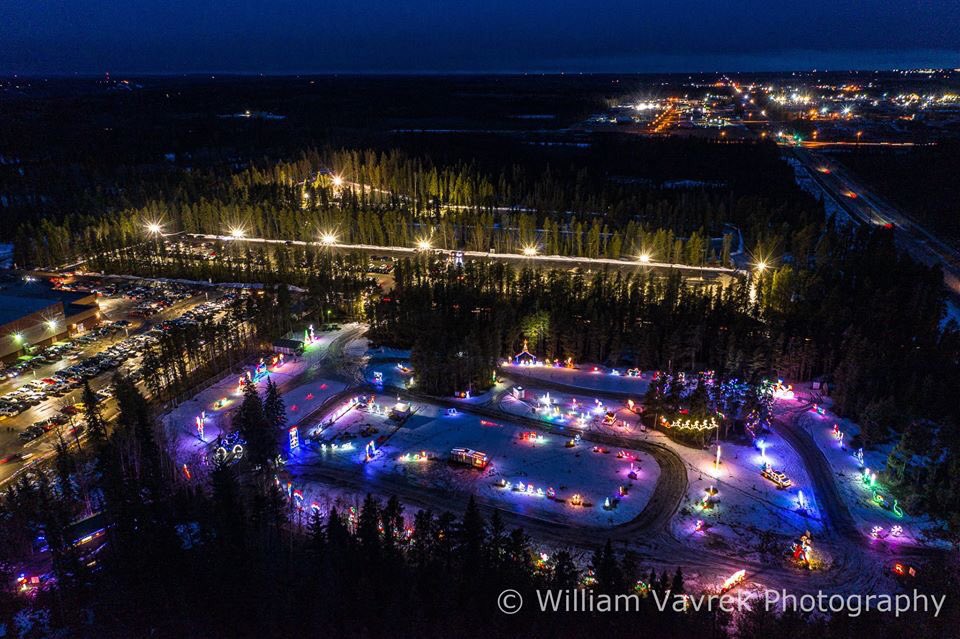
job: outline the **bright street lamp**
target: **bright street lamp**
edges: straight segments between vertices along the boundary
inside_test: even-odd
[[[234,227],[229,230],[230,236],[234,239],[240,239],[245,237],[246,232],[243,227]]]
[[[44,323],[48,330],[52,331],[56,330],[58,324],[56,319],[49,319],[44,322]]]
[[[336,244],[338,239],[336,235],[332,233],[323,233],[320,238],[321,243],[326,246],[330,246]]]
[[[432,248],[430,240],[424,238],[417,241],[417,247],[419,250],[426,251]]]
[[[335,175],[332,180],[333,186],[338,188],[342,186],[343,184],[343,179],[340,175]]]
[[[762,273],[768,268],[768,264],[765,260],[761,260],[756,263],[755,268],[758,273]]]
[[[146,229],[148,233],[155,236],[161,234],[163,229],[160,223],[156,222],[148,222],[146,225]]]
[[[647,264],[651,262],[651,257],[649,253],[642,253],[638,258],[641,263]]]
[[[536,246],[529,245],[524,247],[523,248],[522,252],[524,256],[531,257],[536,256],[538,252]]]

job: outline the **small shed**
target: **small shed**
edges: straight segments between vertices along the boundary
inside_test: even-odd
[[[302,354],[304,350],[304,342],[300,340],[282,338],[274,341],[272,346],[274,351],[278,353],[282,353],[286,355]]]

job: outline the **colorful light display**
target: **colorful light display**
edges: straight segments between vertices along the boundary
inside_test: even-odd
[[[723,582],[720,587],[720,593],[722,594],[727,592],[738,585],[744,582],[746,573],[745,570],[741,569],[734,573]]]
[[[668,421],[665,417],[661,417],[661,424],[666,428],[673,428],[679,430],[683,430],[696,432],[700,432],[712,430],[719,428],[719,422],[713,417],[702,419],[692,420],[688,418],[674,420],[673,422]]]

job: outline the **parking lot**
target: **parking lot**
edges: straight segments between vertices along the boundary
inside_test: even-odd
[[[141,359],[145,350],[155,344],[164,330],[216,317],[236,295],[192,288],[177,284],[156,286],[125,283],[120,286],[104,286],[102,304],[108,319],[103,325],[76,338],[53,345],[1,371],[0,393],[0,480],[5,479],[31,461],[58,436],[68,441],[83,434],[81,397],[83,382],[88,381],[108,415],[114,407],[107,404],[112,394],[110,380],[116,371],[121,370],[135,381],[142,380]]]

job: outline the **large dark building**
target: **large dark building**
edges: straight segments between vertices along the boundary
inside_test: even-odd
[[[0,280],[0,361],[9,362],[39,346],[46,346],[66,337],[89,330],[101,322],[101,314],[95,293],[80,293],[56,290],[48,281],[29,277],[14,279]]]

